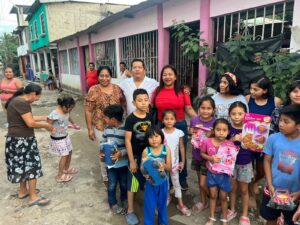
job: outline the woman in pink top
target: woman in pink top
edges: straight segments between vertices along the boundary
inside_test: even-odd
[[[13,71],[11,67],[6,67],[5,71],[4,72],[5,78],[1,80],[0,87],[0,96],[1,104],[3,108],[4,111],[5,109],[5,107],[4,107],[8,99],[12,97],[15,92],[19,89],[23,87],[23,85],[21,81],[15,78]]]
[[[153,93],[152,104],[157,108],[158,120],[160,123],[162,120],[162,113],[167,109],[173,110],[176,114],[176,119],[175,128],[182,130],[184,133],[184,138],[185,150],[187,143],[188,139],[188,135],[187,124],[185,118],[185,114],[186,112],[190,118],[194,117],[197,115],[192,107],[189,92],[183,90],[180,86],[176,69],[171,65],[167,65],[163,67],[161,73],[161,77],[159,87],[156,88]],[[180,182],[182,190],[188,190],[187,180],[187,176],[186,161],[184,167],[184,168],[180,175]]]

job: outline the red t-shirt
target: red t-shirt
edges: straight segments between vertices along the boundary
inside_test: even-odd
[[[170,89],[164,88],[163,87],[157,96],[156,96],[155,103],[158,113],[158,120],[162,122],[162,114],[164,110],[169,109],[174,110],[176,114],[177,120],[178,121],[184,120],[185,118],[185,106],[191,106],[190,95],[181,91],[176,95],[174,88]],[[155,96],[155,94],[156,90],[155,89],[152,96]],[[153,103],[153,98],[152,100],[152,105]]]
[[[98,82],[97,70],[93,70],[93,71],[88,70],[86,76],[87,83],[88,87],[89,88],[99,83]]]

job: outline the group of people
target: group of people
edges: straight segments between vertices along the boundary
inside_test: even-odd
[[[221,209],[221,221],[224,225],[237,216],[236,205],[238,193],[240,193],[242,202],[239,225],[250,225],[248,214],[249,209],[257,209],[256,201],[257,183],[264,177],[266,181],[259,214],[266,220],[268,225],[275,225],[280,218],[284,217],[285,223],[291,225],[300,219],[300,208],[296,208],[291,211],[270,208],[266,206],[276,190],[283,189],[289,190],[294,201],[300,200],[300,163],[299,159],[300,139],[300,80],[294,80],[287,91],[287,101],[284,103],[272,94],[272,84],[266,76],[255,77],[249,84],[250,94],[243,97],[239,78],[235,74],[228,72],[221,75],[217,93],[212,96],[202,96],[196,110],[192,106],[188,88],[180,86],[177,71],[173,66],[167,65],[162,69],[159,82],[146,76],[144,61],[135,58],[131,63],[131,77],[121,81],[119,85],[111,84],[112,72],[108,66],[100,67],[97,71],[98,82],[90,87],[84,105],[88,137],[100,145],[99,154],[102,178],[108,192],[108,203],[113,213],[125,216],[128,224],[138,224],[139,221],[134,209],[136,192],[144,189],[144,225],[155,225],[155,214],[158,214],[158,224],[168,225],[167,207],[172,200],[172,192],[177,200],[177,208],[184,216],[190,216],[192,212],[199,213],[209,207],[209,216],[206,225],[215,224],[217,207]],[[36,185],[36,179],[42,175],[41,165],[33,128],[45,128],[51,132],[50,152],[61,156],[57,178],[56,182],[70,182],[78,169],[70,167],[72,146],[67,130],[69,121],[75,126],[69,114],[75,105],[75,100],[68,96],[59,97],[57,108],[46,117],[36,117],[32,115],[30,105],[40,97],[41,89],[38,85],[30,84],[20,89],[6,103],[9,124],[5,150],[9,181],[20,184],[19,198],[29,197],[29,205],[44,205],[50,202],[48,198],[40,197]],[[271,132],[262,153],[256,153],[241,146],[244,115],[248,112],[272,117]],[[188,136],[193,134],[199,126],[207,129],[206,137],[200,146],[192,148],[191,170],[197,173],[199,188],[199,201],[191,209],[184,204],[183,191],[189,188],[187,180],[188,174],[187,153]],[[212,169],[214,164],[221,161],[217,154],[219,147],[225,144],[235,145],[239,149],[234,169],[233,176],[224,173],[216,172]],[[143,170],[143,162],[151,158],[160,161],[158,171],[167,173],[167,178],[158,185],[154,185],[150,178]],[[104,160],[103,144],[112,140],[116,145],[111,157],[115,163],[113,167],[107,166]],[[292,170],[281,169],[279,163],[288,163]],[[120,202],[116,197],[116,188],[120,185]],[[190,124],[185,120],[186,115],[190,117]],[[48,123],[41,123],[42,119]],[[228,195],[230,200],[228,208]]]

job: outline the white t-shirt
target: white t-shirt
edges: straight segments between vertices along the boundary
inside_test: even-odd
[[[246,100],[244,96],[242,95],[235,96],[232,98],[225,98],[220,95],[220,93],[217,93],[212,96],[212,97],[215,102],[216,108],[216,112],[215,114],[216,118],[224,118],[228,120],[229,119],[228,110],[231,104],[237,101],[241,101],[242,102],[247,106],[247,111],[248,109],[248,105]]]
[[[165,142],[164,144],[169,147],[171,154],[172,163],[172,167],[176,166],[179,162],[179,153],[180,155],[179,146],[179,141],[181,137],[184,137],[184,135],[183,131],[180,130],[175,128],[176,129],[172,132],[174,133],[166,133],[163,128],[162,131],[163,131],[165,138]]]
[[[156,80],[153,79],[146,76],[142,82],[139,87],[136,87],[136,86],[132,77],[121,81],[119,85],[121,89],[122,89],[126,99],[127,105],[127,113],[128,115],[135,111],[135,107],[132,102],[133,102],[133,93],[137,88],[145,89],[147,91],[151,101],[152,94],[155,89],[159,84]]]

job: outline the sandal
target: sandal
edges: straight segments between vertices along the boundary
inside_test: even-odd
[[[227,214],[227,220],[226,218],[227,222],[228,222],[235,218],[237,216],[237,212],[233,212],[232,210],[228,209]]]
[[[208,207],[207,203],[205,206],[203,203],[199,202],[195,204],[192,209],[195,213],[199,213],[205,209],[208,208]]]
[[[184,215],[189,217],[190,215],[191,217],[191,212],[184,204],[183,207],[181,207],[178,205],[176,206],[179,211]]]
[[[28,197],[29,197],[29,193],[24,194],[23,196],[20,196],[18,193],[17,195],[18,199],[24,199]],[[35,190],[36,195],[37,194],[41,192],[40,191],[37,187]]]
[[[73,168],[66,169],[68,170],[63,170],[63,173],[66,174],[74,174],[78,173],[78,170],[77,169],[72,167]]]
[[[56,177],[56,182],[58,183],[62,183],[71,181],[73,178],[73,176],[68,174],[64,174],[60,177]]]
[[[241,216],[239,221],[239,225],[252,225],[250,223],[250,219],[249,218],[245,216]]]
[[[205,225],[213,225],[217,220],[215,218],[211,217],[209,217],[209,221],[206,222]]]

